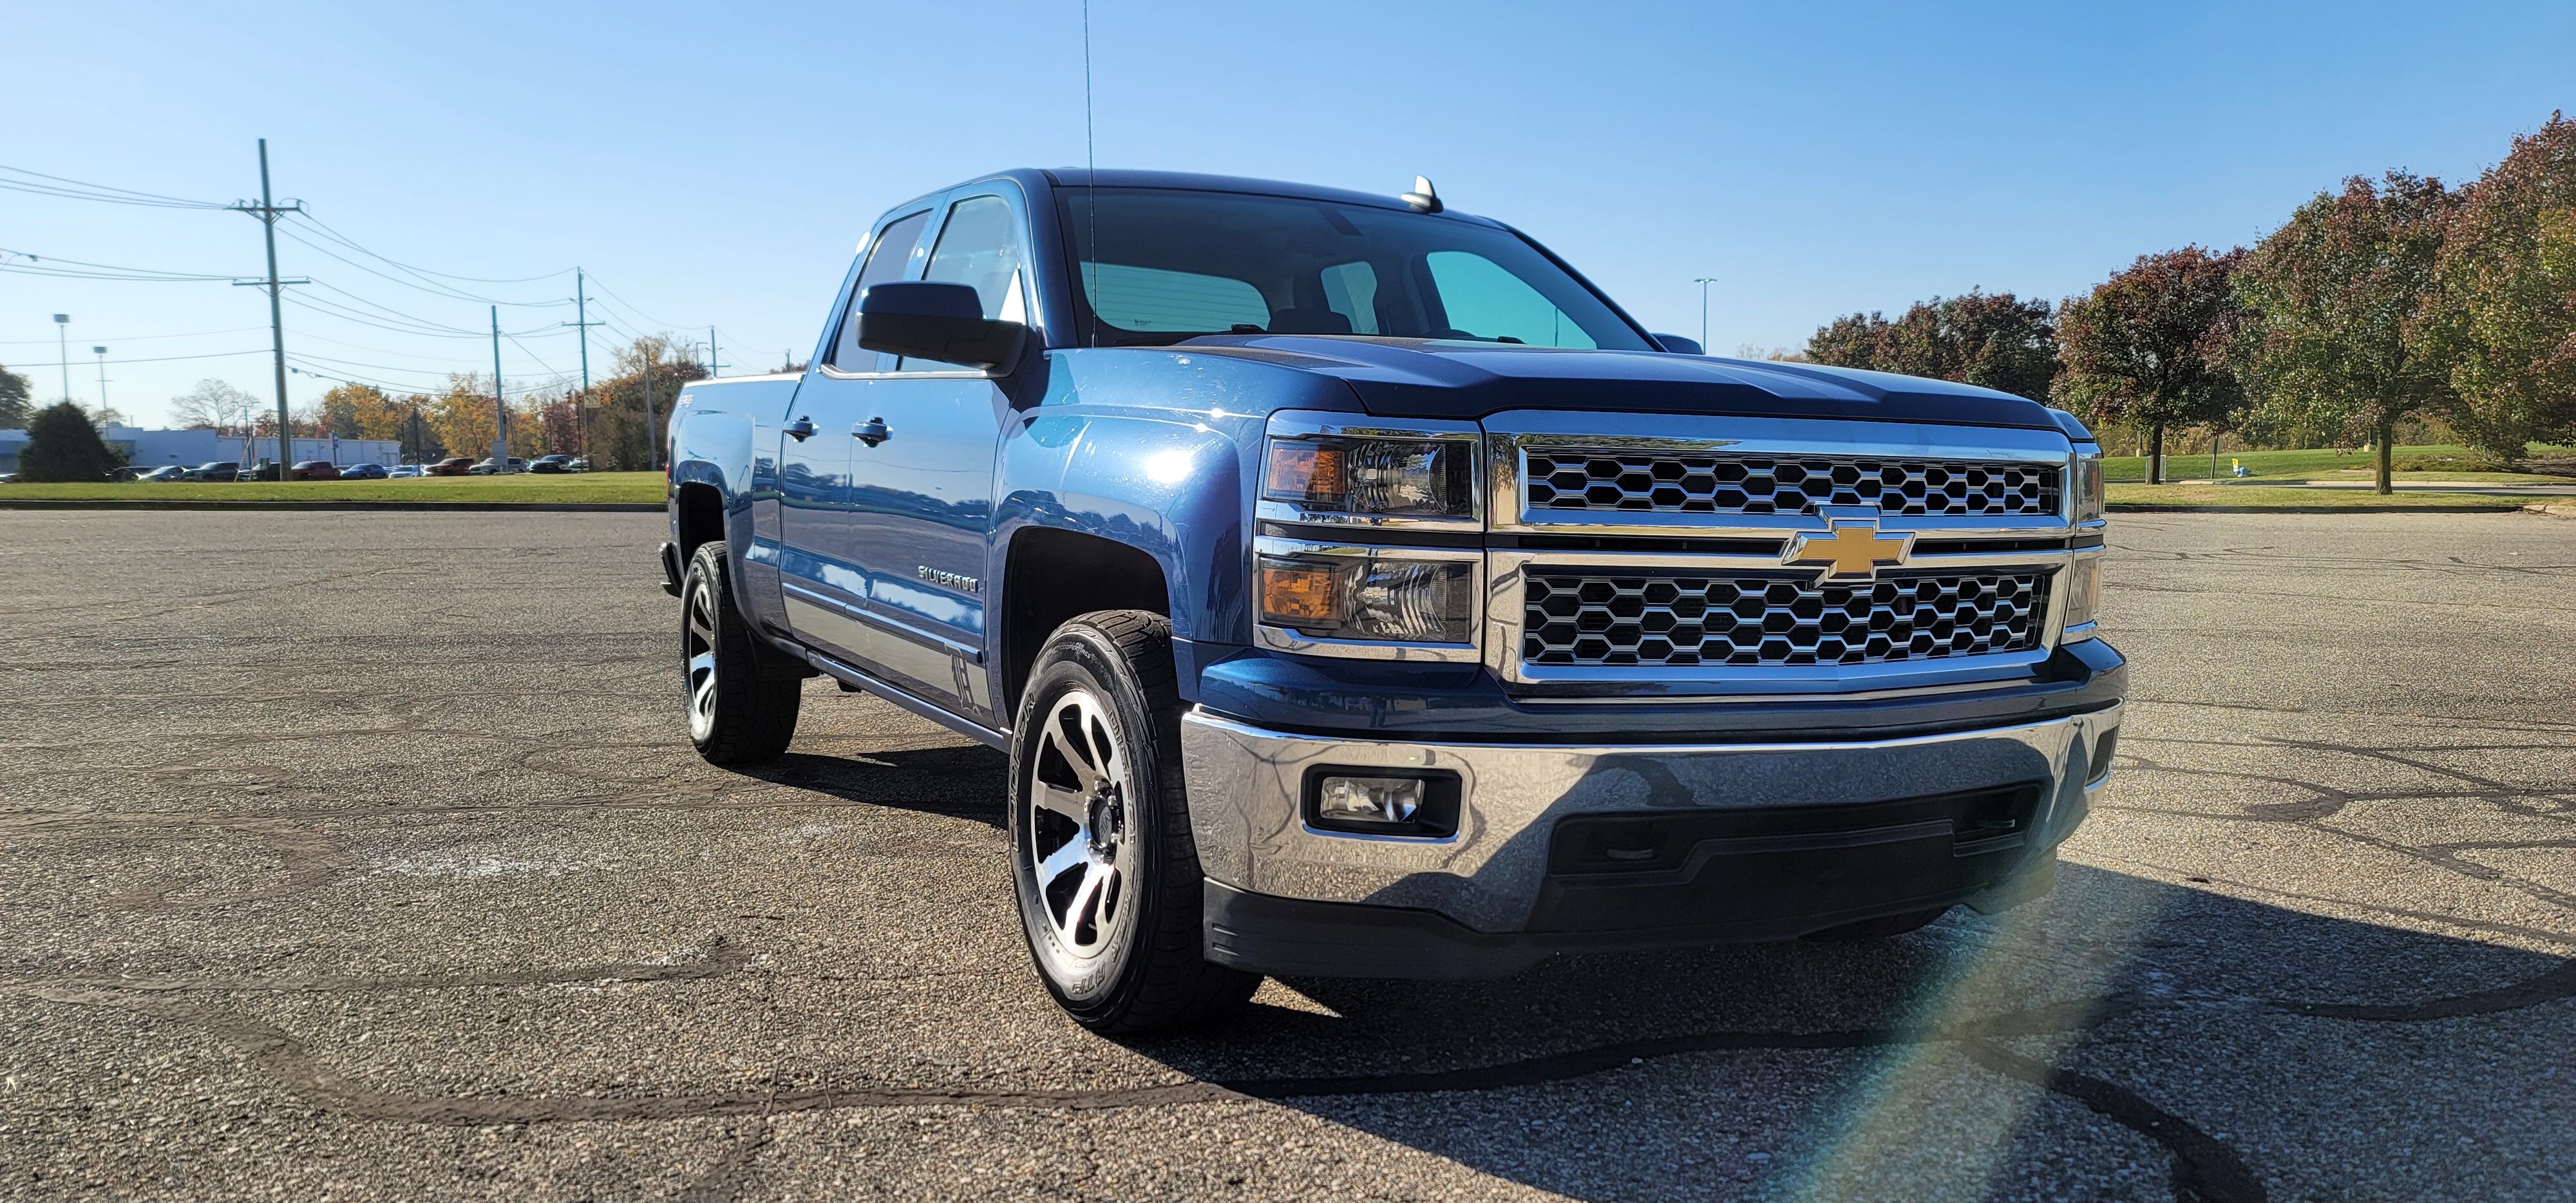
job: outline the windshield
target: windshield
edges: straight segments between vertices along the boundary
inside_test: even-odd
[[[1451,218],[1317,200],[1198,191],[1068,187],[1057,192],[1065,233],[1079,263],[1082,340],[1093,345],[1165,345],[1203,334],[1256,333],[1458,339],[1557,347],[1652,350],[1645,338],[1564,269],[1509,231]]]

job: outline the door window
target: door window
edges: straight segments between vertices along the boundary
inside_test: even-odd
[[[844,318],[831,361],[832,366],[842,371],[861,372],[878,370],[878,352],[864,350],[857,345],[857,326],[855,312],[860,296],[873,284],[902,278],[931,213],[925,211],[908,216],[888,225],[872,245],[849,302],[849,312]]]
[[[924,281],[971,285],[976,290],[985,318],[1026,322],[1026,307],[1020,296],[1021,255],[1017,221],[1008,203],[998,196],[979,196],[960,201],[952,208],[924,274]],[[973,371],[969,366],[922,359],[905,359],[899,367],[906,371]]]

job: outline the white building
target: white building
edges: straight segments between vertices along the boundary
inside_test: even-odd
[[[142,471],[170,465],[193,466],[214,461],[235,461],[247,466],[274,457],[276,446],[275,437],[229,435],[206,429],[151,430],[110,423],[103,432],[106,443],[124,453],[132,466]],[[292,462],[321,460],[344,466],[357,463],[400,464],[402,451],[398,440],[299,438],[292,440]]]

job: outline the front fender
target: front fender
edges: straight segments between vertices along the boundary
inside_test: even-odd
[[[1248,599],[1252,509],[1267,413],[1280,408],[1357,409],[1357,399],[1341,381],[1276,366],[1173,348],[1058,352],[1048,394],[1004,440],[997,478],[995,564],[1003,564],[1012,537],[1037,526],[1095,535],[1143,551],[1162,569],[1175,637],[1203,642],[1248,644],[1252,635]]]

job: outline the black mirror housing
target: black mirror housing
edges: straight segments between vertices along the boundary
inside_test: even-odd
[[[1651,336],[1666,352],[1689,355],[1702,355],[1706,352],[1698,341],[1682,336],[1670,334],[1655,334]]]
[[[982,314],[982,303],[975,289],[965,284],[915,281],[878,283],[860,295],[857,312],[857,343],[863,349],[986,369],[1004,368],[1017,360],[1028,329],[1024,324],[986,319]]]

